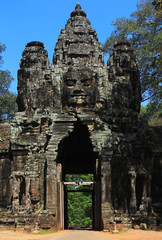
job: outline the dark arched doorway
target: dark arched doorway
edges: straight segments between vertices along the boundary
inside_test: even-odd
[[[74,129],[69,135],[69,136],[64,138],[60,143],[58,147],[57,166],[57,175],[58,189],[57,196],[58,194],[57,205],[58,206],[57,215],[58,229],[68,228],[68,215],[67,211],[68,207],[67,204],[67,195],[68,191],[66,177],[68,175],[86,175],[91,174],[93,181],[88,184],[92,186],[89,188],[89,193],[92,197],[92,209],[91,213],[92,221],[92,228],[98,230],[100,229],[101,208],[100,191],[100,177],[101,179],[100,170],[100,165],[97,152],[94,152],[87,125],[85,125],[80,121],[74,122]],[[88,192],[87,187],[81,192]],[[89,183],[82,183],[83,186]],[[76,182],[74,185],[78,185]]]

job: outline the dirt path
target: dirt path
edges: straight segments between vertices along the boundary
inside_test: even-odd
[[[0,231],[0,240],[162,240],[162,232],[145,231],[139,230],[130,230],[126,232],[114,234],[106,232],[85,231],[79,230],[67,230],[55,233],[46,235],[32,234],[20,232],[8,231]]]

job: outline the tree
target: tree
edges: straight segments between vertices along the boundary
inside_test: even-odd
[[[14,114],[15,113],[17,109],[16,98],[16,94],[13,93],[9,91],[9,89],[10,85],[13,80],[13,78],[8,70],[4,70],[6,71],[0,69],[0,121],[8,120],[9,121],[13,118]],[[0,66],[1,68],[3,63],[2,56],[2,52],[5,51],[6,48],[4,44],[2,46],[0,42]]]
[[[135,50],[138,61],[142,91],[142,101],[149,101],[150,110],[148,108],[147,110],[150,115],[150,111],[153,111],[152,113],[159,111],[162,106],[162,83],[160,79],[162,67],[161,49],[162,43],[162,39],[160,18],[155,7],[152,3],[152,0],[141,0],[137,5],[137,11],[133,12],[129,18],[121,17],[123,18],[118,18],[112,23],[115,28],[111,35],[106,41],[103,47],[104,53],[110,53],[111,50],[115,41],[117,41],[125,39],[129,39],[131,43]]]
[[[68,225],[83,226],[87,227],[91,225],[92,223],[92,193],[93,187],[91,186],[84,186],[80,185],[78,186],[68,185],[70,186],[66,186],[66,187],[69,192],[67,192],[67,203],[68,221]],[[81,182],[85,181],[86,182],[93,181],[93,175],[91,174],[67,174],[65,180],[65,181],[72,182]],[[86,192],[81,192],[84,190]],[[89,190],[90,192],[87,191]],[[77,191],[82,191],[80,192]]]
[[[148,120],[149,125],[152,126],[162,126],[162,110],[159,105],[160,104],[150,103],[149,103],[145,106],[141,106],[140,115]]]
[[[159,111],[151,121],[149,121],[149,125],[152,126],[160,126],[161,128],[162,124],[162,111]]]
[[[162,16],[162,1],[160,0],[156,0],[152,3],[155,7],[156,11],[156,18],[161,18]]]

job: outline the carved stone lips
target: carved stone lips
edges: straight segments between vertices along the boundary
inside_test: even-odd
[[[70,95],[71,98],[86,98],[87,96],[88,95],[83,95],[79,94],[77,95]]]

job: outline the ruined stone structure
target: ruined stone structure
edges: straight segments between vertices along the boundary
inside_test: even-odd
[[[52,228],[63,229],[66,224],[64,220],[64,182],[66,174],[85,174],[90,173],[94,175],[93,192],[93,229],[111,229],[115,221],[120,226],[130,227],[142,223],[146,223],[148,227],[159,225],[162,219],[162,156],[160,150],[160,141],[156,139],[161,129],[151,129],[139,116],[141,97],[139,75],[136,58],[129,42],[124,40],[115,44],[105,68],[103,53],[96,32],[91,26],[85,12],[81,10],[79,2],[63,30],[62,29],[55,47],[52,64],[49,66],[48,54],[44,47],[43,43],[35,41],[28,43],[23,51],[18,72],[18,96],[17,101],[19,110],[11,124],[1,124],[0,129],[1,136],[0,141],[0,220],[1,226],[23,226],[30,225],[34,226],[36,221],[41,228]]]

